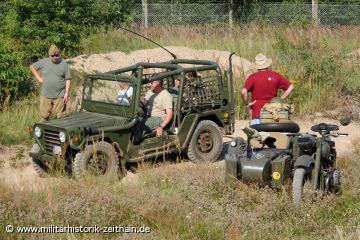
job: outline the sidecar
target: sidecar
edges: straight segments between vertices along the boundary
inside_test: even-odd
[[[277,147],[276,139],[268,134],[258,137],[265,132],[259,132],[252,128],[248,128],[247,136],[247,140],[239,137],[234,138],[230,143],[228,150],[225,156],[226,176],[226,182],[232,182],[238,179],[248,183],[255,183],[259,185],[267,185],[277,189],[281,189],[288,179],[292,178],[294,163],[294,154],[299,156],[293,148],[294,142],[293,136],[288,137],[288,139],[286,143],[279,147]]]
[[[294,111],[294,106],[290,104],[284,104],[280,98],[273,98],[270,103],[266,104],[261,111],[260,116],[261,123],[243,129],[247,136],[246,140],[238,137],[233,139],[225,156],[226,170],[226,180],[230,182],[237,179],[251,183],[256,183],[260,185],[268,185],[276,189],[281,189],[287,180],[292,177],[292,170],[294,166],[294,157],[300,157],[300,149],[294,149],[294,146],[297,146],[296,139],[294,145],[294,136],[299,132],[300,128],[296,123],[290,120],[290,116]],[[312,164],[308,161],[302,161],[301,164]],[[286,133],[291,135],[280,134]],[[281,143],[279,143],[282,137]]]

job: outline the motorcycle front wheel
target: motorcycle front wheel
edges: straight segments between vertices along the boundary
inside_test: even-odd
[[[292,188],[292,192],[293,200],[296,205],[300,204],[301,200],[303,196],[303,190],[305,182],[305,169],[303,168],[297,168],[295,171],[293,179]]]

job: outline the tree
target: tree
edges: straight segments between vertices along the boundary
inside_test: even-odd
[[[23,54],[16,51],[11,47],[11,41],[0,35],[2,41],[0,41],[0,108],[5,107],[10,103],[10,100],[18,97],[26,93],[27,89],[27,81],[29,78],[29,72],[28,68],[22,65],[23,58]]]
[[[105,27],[112,24],[118,24],[129,20],[132,1],[120,0],[29,0],[25,1],[19,0],[12,0],[17,12],[17,29],[11,34],[15,37],[21,40],[24,44],[26,52],[30,55],[33,60],[42,56],[50,44],[54,43],[60,46],[65,54],[70,55],[78,53],[80,49],[80,40],[81,36],[89,34],[93,28],[100,27]]]

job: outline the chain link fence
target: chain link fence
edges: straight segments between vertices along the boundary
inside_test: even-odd
[[[143,24],[147,22],[149,26],[153,26],[165,24],[172,25],[204,24],[225,23],[229,22],[229,4],[199,4],[193,3],[195,4],[147,4],[147,15],[144,11],[144,7],[140,4],[136,4],[134,8],[135,12],[135,16],[134,21],[138,24]]]
[[[314,20],[323,25],[356,25],[360,24],[360,5],[354,4],[348,5],[318,4],[317,19],[313,17],[313,10],[311,4],[297,4],[275,3],[266,3],[254,5],[246,12],[241,9],[232,8],[229,3],[197,4],[149,4],[145,6],[138,4],[134,4],[134,23],[145,26],[170,25],[188,25],[211,24],[254,23],[283,24],[301,24],[310,22]]]

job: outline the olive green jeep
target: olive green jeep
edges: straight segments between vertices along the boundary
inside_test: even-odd
[[[196,161],[215,161],[221,153],[223,144],[223,135],[232,134],[234,130],[234,117],[233,100],[231,99],[232,85],[230,74],[222,71],[217,63],[210,61],[176,59],[168,62],[158,63],[139,63],[132,66],[100,74],[88,75],[84,79],[81,110],[65,118],[34,124],[31,133],[36,142],[29,154],[32,159],[35,170],[41,176],[47,176],[50,171],[59,168],[79,179],[85,175],[100,175],[104,177],[124,176],[126,169],[135,164],[145,160],[163,156],[169,153],[186,153],[189,159]],[[147,117],[146,110],[142,105],[141,101],[148,89],[152,80],[162,80],[164,88],[168,90],[173,96],[174,115],[171,123],[164,129],[164,133],[161,137],[157,137],[151,132],[141,132],[140,124]],[[124,97],[119,96],[122,85],[126,85],[127,90],[131,88],[131,92]],[[180,82],[179,86],[175,86],[175,82]]]

